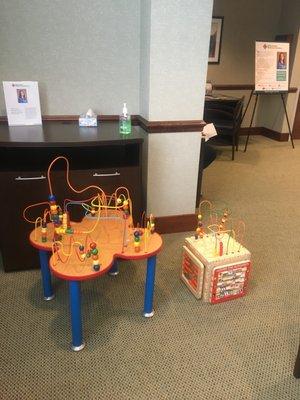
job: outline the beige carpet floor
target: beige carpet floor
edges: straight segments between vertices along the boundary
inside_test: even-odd
[[[216,161],[205,170],[203,180],[203,196],[216,203],[224,202],[230,206],[234,214],[242,217],[247,225],[245,244],[253,254],[253,266],[248,295],[240,299],[212,306],[195,299],[179,279],[182,245],[187,233],[164,235],[164,248],[158,258],[155,297],[155,317],[146,320],[141,316],[145,270],[144,262],[125,262],[120,264],[120,274],[114,278],[107,276],[97,280],[83,283],[82,290],[84,329],[86,348],[77,354],[69,350],[70,339],[67,284],[54,278],[55,299],[50,302],[42,301],[39,270],[11,273],[0,272],[0,400],[23,399],[168,399],[247,400],[300,400],[300,381],[293,378],[292,371],[299,343],[300,327],[300,142],[296,142],[296,150],[291,149],[290,143],[280,143],[261,137],[251,137],[247,153],[238,152],[235,162],[230,161],[230,148],[224,148]]]

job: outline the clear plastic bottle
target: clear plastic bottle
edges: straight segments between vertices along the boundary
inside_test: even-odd
[[[119,118],[119,130],[120,134],[126,135],[131,133],[131,118],[128,112],[126,103],[124,103],[122,113]]]

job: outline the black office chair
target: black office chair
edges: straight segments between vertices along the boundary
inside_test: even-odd
[[[239,136],[239,131],[241,123],[242,117],[243,103],[243,99],[237,100],[239,101],[226,102],[226,104],[222,104],[222,102],[216,101],[211,101],[205,106],[204,111],[204,121],[207,123],[213,123],[219,136],[211,139],[211,143],[216,143],[217,145],[219,139],[222,138],[226,140],[231,142],[232,150],[232,160],[234,160],[234,151],[238,150]]]
[[[202,188],[202,180],[204,169],[208,167],[215,159],[217,155],[217,153],[215,149],[206,142],[204,138],[202,138],[201,143],[200,158],[199,158],[198,179],[197,192],[196,201],[196,207],[198,207],[202,193],[201,194]]]

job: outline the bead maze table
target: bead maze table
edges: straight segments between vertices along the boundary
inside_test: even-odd
[[[59,157],[50,164],[48,171],[48,179],[50,195],[49,201],[28,206],[24,211],[23,215],[27,221],[35,224],[35,228],[31,233],[29,238],[31,245],[39,250],[40,263],[44,295],[44,300],[51,300],[54,296],[51,280],[51,272],[57,277],[69,282],[69,292],[72,338],[72,349],[78,351],[84,348],[82,329],[81,304],[81,293],[80,282],[90,279],[94,279],[108,272],[111,275],[118,275],[118,260],[138,260],[143,259],[147,260],[143,314],[146,318],[153,316],[153,300],[155,279],[156,257],[162,246],[162,240],[159,234],[154,232],[154,220],[151,215],[147,218],[143,216],[141,223],[134,227],[132,219],[132,206],[130,196],[127,189],[123,187],[118,188],[112,195],[108,196],[99,187],[91,186],[77,191],[71,184],[69,178],[69,161],[63,157]],[[97,194],[84,201],[65,199],[62,208],[58,205],[52,191],[51,178],[51,169],[54,163],[63,158],[67,165],[66,180],[71,189],[76,193],[82,193],[88,190],[93,190]],[[85,214],[80,222],[71,222],[71,210],[73,206],[85,209]],[[43,215],[33,220],[28,217],[34,207],[47,205]],[[51,256],[49,261],[49,252]]]

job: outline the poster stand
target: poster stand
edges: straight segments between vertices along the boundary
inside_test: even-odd
[[[280,94],[282,101],[286,118],[288,126],[289,134],[289,136],[291,140],[292,147],[295,148],[291,129],[287,112],[286,105],[284,97],[284,94],[288,93],[288,91],[268,92],[263,91],[259,92],[252,89],[248,102],[242,117],[241,123],[241,125],[243,121],[250,103],[253,96],[256,96],[253,110],[250,122],[250,124],[249,128],[253,127],[252,126],[253,121],[256,109],[258,97],[261,94],[269,94],[273,95],[276,94]],[[246,152],[248,144],[250,133],[250,131],[248,131],[244,152]]]
[[[292,147],[295,148],[292,134],[287,112],[284,94],[289,93],[289,58],[290,44],[286,42],[273,42],[255,41],[255,85],[251,92],[248,102],[242,117],[242,122],[248,109],[250,103],[253,96],[255,96],[255,102],[250,122],[250,127],[251,129],[256,109],[258,97],[261,94],[280,94],[288,127],[290,140],[291,138]],[[246,152],[250,134],[250,129],[248,132],[244,152]]]

